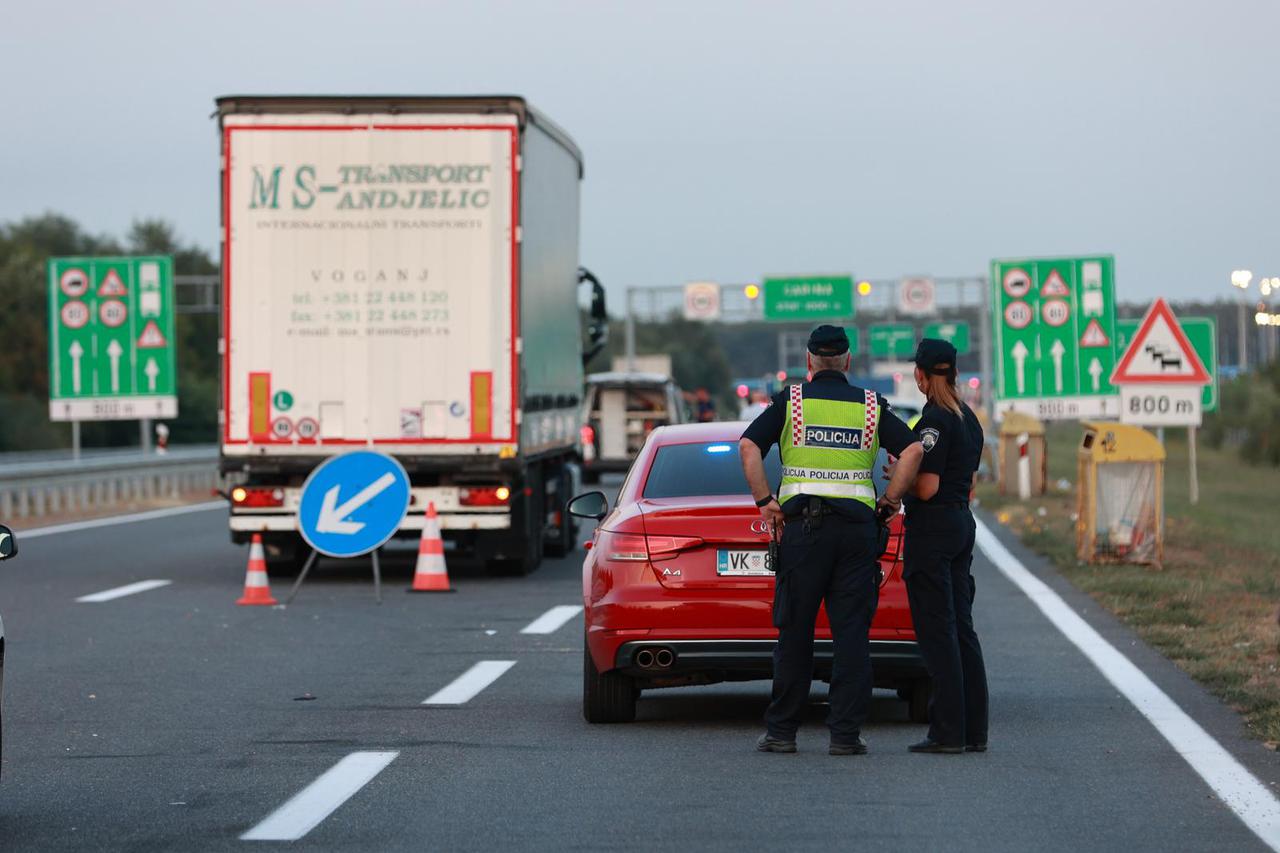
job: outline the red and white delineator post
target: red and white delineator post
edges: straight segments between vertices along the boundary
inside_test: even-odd
[[[430,502],[426,511],[414,577],[410,592],[454,592],[449,583],[444,554],[444,545],[434,502]]]
[[[1017,466],[1018,492],[1020,500],[1028,500],[1031,496],[1031,470],[1030,459],[1028,454],[1029,434],[1024,432],[1017,435],[1017,443],[1019,454]]]

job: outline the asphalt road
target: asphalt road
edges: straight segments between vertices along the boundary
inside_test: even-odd
[[[255,845],[242,834],[303,834],[296,847],[319,850],[666,849],[1027,849],[1251,850],[1263,845],[1148,722],[991,562],[978,558],[978,624],[987,652],[992,700],[991,751],[984,755],[916,756],[905,750],[924,730],[905,721],[904,707],[889,694],[877,695],[866,757],[828,757],[819,683],[797,756],[759,755],[752,749],[769,690],[765,683],[646,692],[635,724],[591,727],[580,716],[582,620],[576,613],[549,634],[520,632],[556,606],[579,604],[581,552],[522,579],[489,579],[460,559],[450,561],[456,595],[408,596],[412,552],[385,559],[386,603],[374,604],[367,562],[323,562],[288,609],[236,608],[247,551],[228,543],[223,510],[210,510],[23,540],[19,558],[0,567],[0,607],[6,630],[3,778],[0,782],[0,850],[232,850]],[[1273,754],[1244,738],[1240,720],[1017,548],[1013,550],[1268,786],[1280,780]],[[456,700],[485,681],[456,679],[486,660],[492,681],[459,705],[421,704],[450,684]],[[93,604],[76,598],[147,579],[172,583]],[[272,590],[282,599],[288,583],[277,577]],[[298,807],[276,812],[306,788]]]

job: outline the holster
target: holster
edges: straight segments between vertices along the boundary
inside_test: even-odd
[[[774,531],[771,535],[769,549],[769,566],[775,577],[775,583],[772,607],[772,620],[774,627],[780,630],[790,625],[791,605],[791,585],[789,581],[790,569],[782,563],[779,535]]]

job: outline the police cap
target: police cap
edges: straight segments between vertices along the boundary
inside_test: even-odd
[[[925,372],[936,375],[945,375],[955,370],[957,366],[957,349],[949,342],[941,339],[923,338],[920,343],[915,354],[915,364]]]
[[[807,348],[810,353],[820,356],[837,356],[845,354],[849,349],[849,341],[845,330],[840,327],[829,325],[821,325],[813,330],[808,338]]]

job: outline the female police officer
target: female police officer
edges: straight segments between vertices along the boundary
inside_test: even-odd
[[[932,680],[928,737],[910,747],[913,752],[954,754],[986,750],[988,701],[987,684],[981,647],[971,617],[975,589],[971,568],[976,526],[967,503],[983,448],[983,431],[974,413],[960,400],[956,388],[956,349],[948,341],[923,339],[915,355],[915,380],[928,400],[914,429],[925,451],[916,480],[906,496],[904,575],[918,643]]]

